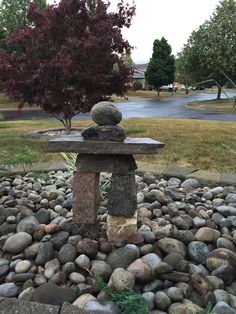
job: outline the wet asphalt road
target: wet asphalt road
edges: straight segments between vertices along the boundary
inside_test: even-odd
[[[122,113],[123,119],[136,118],[164,118],[187,119],[214,120],[225,121],[236,121],[236,112],[218,112],[201,110],[189,109],[185,107],[186,104],[194,101],[213,99],[217,96],[215,94],[199,93],[191,96],[161,99],[160,101],[150,99],[130,97],[128,102],[114,103]],[[52,116],[40,110],[24,110],[19,114],[15,111],[7,111],[3,112],[6,120],[16,120],[39,119],[43,119],[52,118]],[[74,117],[75,120],[86,120],[90,119],[90,114],[81,114]],[[236,96],[236,93],[227,93],[228,97]],[[223,94],[221,98],[225,97]]]

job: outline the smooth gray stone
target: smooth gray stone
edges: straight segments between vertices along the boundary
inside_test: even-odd
[[[188,253],[191,259],[199,264],[205,262],[205,260],[209,253],[209,250],[206,244],[200,241],[193,241],[188,244]]]
[[[32,216],[30,216],[25,218],[20,221],[17,227],[17,232],[25,232],[31,235],[33,234],[39,224],[39,223],[36,217]]]
[[[15,254],[21,253],[24,249],[32,243],[32,236],[27,233],[23,232],[19,232],[19,233],[13,235],[6,240],[5,245],[4,247],[6,251],[10,253]]]
[[[139,258],[139,255],[137,250],[127,246],[120,248],[115,250],[110,253],[106,261],[109,265],[110,264],[113,270],[119,267],[126,269],[130,264],[138,258]]]
[[[34,302],[29,302],[22,300],[14,299],[10,298],[12,299],[7,299],[3,300],[0,304],[0,314],[7,314],[5,313],[12,314],[18,313],[21,314],[59,314],[59,312],[60,308],[58,306],[54,306],[42,304]]]
[[[119,309],[118,305],[111,301],[90,301],[85,305],[84,309],[90,311],[91,311],[97,314],[121,314],[121,310]]]
[[[102,101],[94,105],[91,111],[91,117],[93,121],[99,125],[115,125],[119,123],[122,119],[122,115],[121,113],[115,105],[110,102],[106,101]]]
[[[48,261],[54,258],[53,244],[50,242],[45,242],[47,243],[43,243],[39,249],[37,256],[35,260],[35,264],[38,266],[42,266]]]
[[[99,126],[95,125],[97,126],[92,126],[84,129],[81,133],[81,134],[85,140],[107,141],[122,142],[126,137],[125,129],[121,126],[118,125],[114,126],[107,125],[101,126]]]
[[[5,283],[0,285],[0,297],[15,297],[18,293],[18,287],[13,283]]]

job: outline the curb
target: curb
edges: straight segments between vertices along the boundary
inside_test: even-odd
[[[236,174],[232,174],[212,172],[198,169],[199,168],[181,167],[174,165],[165,166],[143,162],[137,162],[138,169],[137,169],[135,174],[142,175],[146,172],[152,173],[159,179],[163,178],[165,179],[169,179],[173,177],[176,177],[182,180],[185,180],[191,178],[197,179],[202,185],[217,186],[236,186]],[[30,166],[22,167],[24,166],[18,166],[10,168],[5,171],[0,171],[0,177],[16,175],[24,175],[29,172],[33,172],[42,173],[53,171],[66,171],[67,167],[61,162],[51,162],[49,163],[37,163]]]

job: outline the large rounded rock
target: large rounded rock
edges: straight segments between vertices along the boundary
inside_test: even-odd
[[[108,281],[112,272],[112,268],[111,267],[108,263],[104,261],[94,260],[90,269],[90,272],[93,274],[95,274],[100,277],[105,281]]]
[[[25,218],[20,221],[17,227],[17,232],[25,232],[30,234],[31,235],[33,234],[39,224],[38,220],[33,216],[30,216]]]
[[[110,279],[111,279],[112,286],[113,286],[116,291],[121,292],[125,290],[126,289],[133,289],[135,282],[135,276],[130,272],[121,268],[117,268],[112,274]]]
[[[118,305],[112,301],[107,301],[93,300],[95,301],[90,301],[84,306],[84,310],[88,311],[90,313],[96,313],[113,314],[119,314],[121,313],[120,309]]]
[[[59,252],[59,256],[58,257],[61,263],[64,264],[68,262],[73,262],[75,259],[77,255],[77,251],[75,247],[71,244],[67,244],[63,245]]]
[[[160,249],[166,253],[166,254],[173,253],[179,254],[183,256],[187,255],[186,254],[186,249],[184,244],[178,240],[171,238],[166,237],[166,238],[161,239],[157,242]]]
[[[197,305],[190,302],[187,302],[183,304],[173,304],[173,306],[170,306],[168,314],[196,314],[200,312],[201,309],[202,308]]]
[[[97,255],[98,251],[98,242],[94,240],[91,240],[87,238],[84,239],[78,242],[77,247],[77,249],[78,253],[87,255],[89,258],[93,258]]]
[[[136,260],[126,269],[134,275],[137,282],[144,282],[144,283],[152,281],[155,275],[155,270],[144,260],[140,258]]]
[[[209,253],[209,250],[206,244],[200,241],[194,241],[190,243],[189,242],[188,249],[188,253],[191,259],[192,260],[199,264],[204,262]]]
[[[7,297],[5,298],[11,297],[15,297],[18,293],[18,287],[13,283],[5,283],[0,285],[0,297]]]
[[[32,243],[32,239],[31,235],[25,232],[20,232],[11,236],[6,240],[4,248],[5,250],[6,251],[10,253],[15,254],[21,253],[24,249]]]
[[[122,115],[121,113],[112,103],[103,101],[105,102],[100,102],[98,103],[94,106],[93,107],[91,111],[91,117],[93,121],[99,125],[115,125],[119,123],[122,119]]]
[[[126,137],[125,129],[122,126],[118,125],[115,126],[111,125],[96,125],[84,129],[81,133],[81,134],[85,140],[89,140],[106,141],[112,141],[119,142],[123,141]]]
[[[217,230],[207,227],[203,227],[199,229],[195,235],[196,240],[204,242],[213,242],[217,240],[221,235],[221,233]]]
[[[139,257],[139,251],[136,246],[132,245],[128,245],[128,246],[123,247],[113,251],[110,253],[107,259],[107,264],[108,262],[111,266],[113,270],[119,267],[122,268],[126,269],[131,263]]]
[[[236,254],[229,250],[224,248],[218,248],[209,253],[208,257],[206,258],[206,262],[207,268],[211,271],[220,267],[224,265],[229,265],[233,267],[234,268],[236,268]]]

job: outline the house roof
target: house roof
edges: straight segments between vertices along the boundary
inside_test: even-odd
[[[135,63],[134,68],[141,71],[146,71],[147,67],[148,67],[148,63],[143,63],[145,64],[136,64]]]

